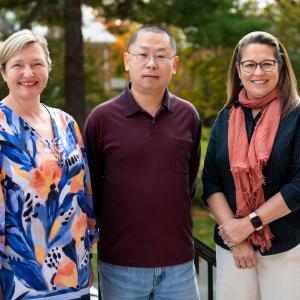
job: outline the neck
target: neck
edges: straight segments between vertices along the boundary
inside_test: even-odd
[[[137,90],[132,87],[131,90],[132,95],[139,106],[146,111],[152,116],[154,117],[161,106],[165,90],[157,92],[150,92],[146,94],[145,93],[141,93]]]
[[[8,95],[8,96],[4,98],[2,102],[13,110],[18,114],[23,117],[26,116],[33,118],[40,115],[43,110],[40,103],[40,99],[38,99],[34,101],[27,101],[21,100],[12,96],[13,95]]]

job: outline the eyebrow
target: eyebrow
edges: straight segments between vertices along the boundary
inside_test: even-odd
[[[19,63],[25,61],[22,59],[15,59],[17,60],[12,60],[13,63]],[[43,59],[39,58],[35,58],[31,61],[37,62],[35,61],[43,61]]]
[[[163,51],[167,51],[167,48],[163,47],[160,48],[154,50],[158,51],[156,52]],[[143,50],[148,50],[149,52],[149,47],[144,46],[140,45],[142,46],[137,46]]]

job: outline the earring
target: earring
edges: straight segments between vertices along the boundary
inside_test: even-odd
[[[240,82],[240,86],[243,86],[243,84],[241,80]]]

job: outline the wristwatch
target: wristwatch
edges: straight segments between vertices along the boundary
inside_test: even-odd
[[[262,229],[263,228],[263,224],[261,218],[254,212],[253,212],[249,214],[250,221],[256,231],[258,231]]]

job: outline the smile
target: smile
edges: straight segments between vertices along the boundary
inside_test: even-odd
[[[252,80],[251,82],[255,84],[264,84],[268,82],[268,80]]]
[[[28,87],[33,86],[37,84],[37,81],[32,81],[28,82],[21,82],[19,83],[20,85]]]

